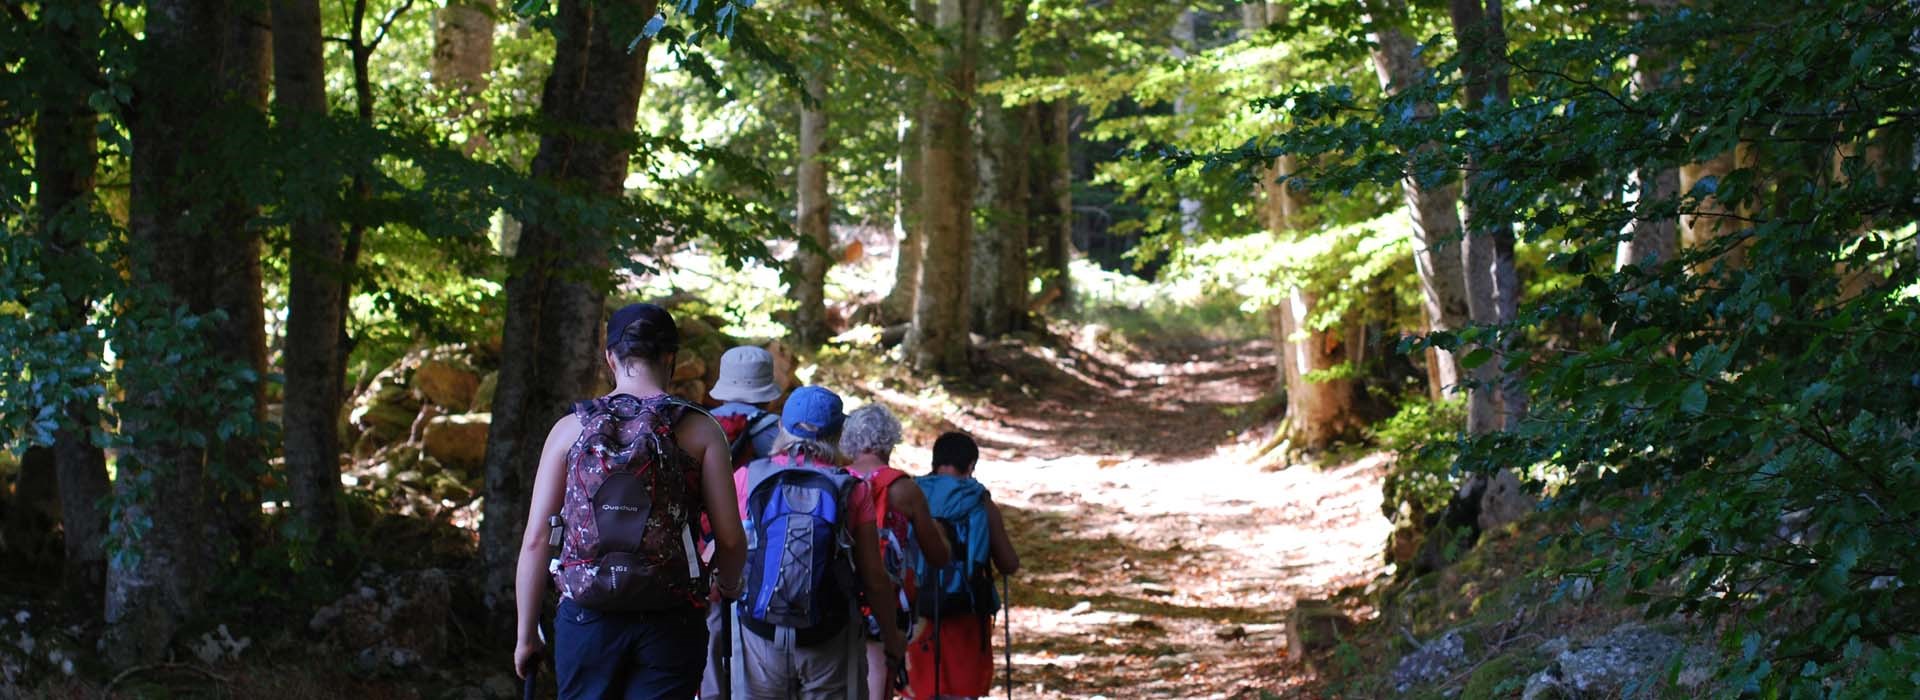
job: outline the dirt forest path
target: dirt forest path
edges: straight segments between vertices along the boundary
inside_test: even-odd
[[[999,375],[992,402],[952,421],[980,438],[984,449],[979,475],[1006,511],[1026,568],[1014,581],[1012,619],[1015,698],[1251,698],[1296,696],[1303,672],[1286,658],[1285,615],[1295,599],[1323,597],[1374,577],[1388,525],[1379,512],[1382,460],[1378,456],[1320,469],[1302,466],[1269,473],[1248,462],[1255,447],[1234,440],[1235,416],[1261,397],[1272,379],[1271,348],[1261,340],[1158,348],[1123,354],[1082,347],[1063,351],[1003,348],[989,351],[988,363]],[[924,464],[925,454],[905,454],[906,459]],[[996,698],[1007,695],[996,678]]]

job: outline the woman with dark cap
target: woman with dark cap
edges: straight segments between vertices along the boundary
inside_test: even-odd
[[[718,423],[695,407],[666,394],[679,344],[678,328],[665,308],[637,303],[617,310],[609,321],[605,357],[616,384],[609,395],[577,404],[572,414],[558,420],[547,437],[540,459],[517,574],[518,642],[514,657],[515,671],[525,679],[543,646],[537,630],[539,609],[551,576],[561,595],[554,628],[555,667],[561,698],[691,698],[697,693],[705,660],[707,628],[704,613],[710,589],[729,600],[739,596],[746,540],[736,507],[729,445]],[[715,545],[710,571],[701,565],[695,539],[703,513],[711,523]],[[563,541],[559,558],[548,562],[550,538]]]

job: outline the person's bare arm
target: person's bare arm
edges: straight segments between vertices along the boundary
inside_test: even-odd
[[[879,537],[877,527],[871,522],[857,522],[853,526],[855,566],[869,601],[888,601],[895,597],[893,586],[884,569],[884,561],[879,548]],[[903,658],[905,651],[905,642],[897,626],[897,614],[896,605],[871,605],[873,615],[881,629],[886,654],[892,659]]]
[[[990,554],[995,567],[1000,573],[1009,575],[1018,572],[1022,564],[1006,530],[1001,512],[997,505],[990,498],[985,502],[989,518],[990,540]]]
[[[717,422],[701,414],[690,412],[676,426],[675,434],[676,444],[700,461],[702,470],[702,484],[708,520],[714,539],[714,550],[711,563],[723,595],[729,598],[738,597],[745,556],[745,536],[739,513],[734,485],[731,448]]]
[[[550,555],[548,540],[549,518],[559,512],[564,498],[567,454],[583,429],[577,419],[570,415],[559,420],[550,431],[542,451],[531,497],[531,504],[516,569],[517,643],[514,658],[515,671],[523,679],[530,672],[543,645],[538,636],[538,618],[548,585],[547,565]]]
[[[888,490],[889,506],[893,511],[908,514],[914,527],[914,537],[929,566],[937,568],[947,565],[952,558],[944,531],[932,517],[924,493],[911,478],[900,478]]]

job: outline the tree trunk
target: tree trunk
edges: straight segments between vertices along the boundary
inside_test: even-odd
[[[493,52],[496,3],[492,0],[462,0],[449,3],[437,12],[434,19],[434,43],[431,61],[432,84],[439,90],[462,93],[470,97],[478,97],[488,86]]]
[[[1464,277],[1470,318],[1476,324],[1489,326],[1511,321],[1517,314],[1517,276],[1514,265],[1512,224],[1495,209],[1474,200],[1475,188],[1481,185],[1470,175],[1464,186],[1466,235],[1463,240]],[[1464,57],[1464,108],[1469,111],[1482,110],[1489,101],[1502,105],[1508,103],[1505,39],[1500,0],[1450,0],[1449,7],[1456,37]],[[1468,431],[1476,435],[1516,425],[1524,409],[1525,396],[1517,374],[1504,371],[1504,353],[1498,346],[1489,346],[1495,356],[1472,370],[1476,386],[1469,394]],[[1478,164],[1470,159],[1468,173],[1479,173]]]
[[[797,161],[797,229],[802,244],[795,253],[796,280],[791,293],[796,303],[791,322],[791,331],[798,346],[816,350],[831,334],[826,317],[825,280],[832,261],[830,254],[832,239],[830,218],[828,140],[827,86],[831,69],[829,56],[819,56],[806,77],[806,89],[812,96],[812,103],[802,99],[798,137],[799,149]],[[819,23],[823,25],[830,20],[823,14]],[[810,241],[816,248],[805,245]]]
[[[968,287],[972,247],[973,149],[968,121],[974,90],[974,67],[977,37],[974,31],[980,0],[939,0],[936,25],[946,43],[941,49],[943,74],[947,90],[930,99],[925,115],[926,145],[923,163],[923,206],[925,246],[912,326],[906,341],[914,367],[919,371],[964,374],[967,370],[969,292]]]
[[[1636,218],[1631,225],[1631,237],[1619,247],[1615,269],[1642,263],[1658,264],[1673,260],[1678,250],[1677,219],[1663,218]],[[1679,194],[1680,176],[1677,168],[1649,166],[1636,171],[1634,175],[1639,201],[1644,204],[1670,201]],[[1668,68],[1667,62],[1659,50],[1650,48],[1634,57],[1635,69],[1632,78],[1634,91],[1643,98],[1658,89]],[[1667,11],[1675,6],[1675,0],[1637,0],[1636,4],[1655,12]]]
[[[1007,106],[996,95],[981,106],[982,134],[979,152],[979,205],[986,211],[985,228],[976,235],[972,258],[972,329],[984,336],[997,337],[1020,329],[1026,320],[1028,266],[1026,260],[1029,220],[1029,161],[1031,131],[1028,108]],[[1020,30],[1025,26],[1026,2],[1022,0],[990,0],[984,9],[982,54],[989,57],[983,80],[993,80],[1009,74]]]
[[[924,80],[909,76],[904,79],[904,91],[908,104],[899,135],[899,156],[895,208],[896,251],[894,285],[883,302],[884,317],[888,324],[910,322],[914,312],[925,239],[922,229],[924,130],[923,121],[928,105],[929,94]],[[916,23],[930,27],[934,21],[932,0],[913,0],[912,9]]]
[[[1616,269],[1643,263],[1656,264],[1673,260],[1678,251],[1677,219],[1635,218],[1631,225],[1631,238],[1620,246],[1616,260]],[[1677,168],[1650,166],[1637,170],[1633,177],[1638,190],[1637,197],[1642,204],[1670,201],[1679,194],[1680,176]],[[1635,69],[1632,78],[1634,89],[1642,98],[1658,88],[1667,67],[1663,56],[1656,49],[1649,49],[1634,57]],[[1657,10],[1671,9],[1674,0],[1639,0],[1638,4]]]
[[[482,601],[494,611],[511,609],[514,568],[529,502],[529,491],[546,434],[573,401],[591,396],[603,367],[601,322],[605,298],[596,278],[609,268],[607,241],[600,231],[575,231],[559,222],[527,222],[521,237],[506,286],[507,304],[499,377],[485,459],[486,491],[481,534],[481,553],[486,573]],[[646,42],[627,52],[627,36],[614,34],[616,19],[653,16],[655,0],[627,0],[615,12],[590,0],[560,0],[555,28],[557,39],[553,69],[546,80],[541,106],[543,121],[549,125],[532,166],[533,177],[555,186],[611,198],[622,196],[629,160],[629,144],[645,79]]]
[[[1361,427],[1355,404],[1355,386],[1351,378],[1330,379],[1310,377],[1314,373],[1334,369],[1352,360],[1353,346],[1347,342],[1341,329],[1314,330],[1308,324],[1319,300],[1317,295],[1299,286],[1293,286],[1282,301],[1268,312],[1281,342],[1282,357],[1281,370],[1287,389],[1287,416],[1288,440],[1298,449],[1324,449]]]
[[[1511,222],[1501,215],[1505,212],[1474,199],[1482,169],[1470,157],[1463,195],[1467,202],[1463,251],[1470,316],[1477,325],[1509,324],[1517,318],[1518,283],[1514,260],[1514,236]],[[1501,0],[1449,0],[1455,34],[1464,60],[1466,110],[1484,110],[1488,104],[1504,106],[1510,103],[1506,48]],[[1526,410],[1526,396],[1520,371],[1504,369],[1505,351],[1497,345],[1490,345],[1494,358],[1474,368],[1475,387],[1469,393],[1468,433],[1475,435],[1517,428]],[[1481,494],[1478,522],[1484,531],[1518,518],[1531,509],[1532,497],[1520,491],[1513,471],[1504,468],[1493,474],[1475,476],[1466,489]],[[1497,414],[1489,404],[1498,404]]]
[[[430,67],[432,83],[439,91],[460,94],[464,99],[448,116],[456,119],[484,111],[488,105],[480,98],[488,86],[493,53],[496,4],[495,0],[455,0],[435,13],[433,44]],[[483,131],[466,131],[466,139],[462,146],[463,152],[471,156],[487,145]]]
[[[1423,185],[1414,173],[1402,179],[1402,190],[1413,220],[1416,237],[1414,258],[1420,282],[1426,320],[1433,332],[1453,332],[1467,326],[1469,316],[1462,260],[1459,251],[1461,224],[1457,208],[1460,193],[1458,184]],[[1423,68],[1407,35],[1395,26],[1382,23],[1370,36],[1374,68],[1384,91],[1392,96],[1413,86]],[[1436,348],[1430,358],[1435,394],[1452,393],[1462,377],[1456,356],[1450,352]],[[1432,118],[1437,108],[1428,102],[1416,106],[1418,118]],[[1434,144],[1426,144],[1425,151],[1438,147]]]
[[[1171,34],[1172,42],[1171,56],[1177,62],[1183,63],[1190,55],[1189,51],[1197,46],[1197,13],[1193,8],[1187,8],[1177,15]],[[1200,200],[1189,196],[1182,196],[1177,202],[1180,218],[1180,231],[1183,236],[1191,238],[1199,234],[1202,223],[1204,205]],[[1194,105],[1184,88],[1174,97],[1173,110],[1181,125],[1176,135],[1184,141],[1193,122]]]
[[[223,156],[264,137],[266,22],[264,8],[215,0],[149,0],[144,38],[139,48],[130,135],[135,148],[131,171],[130,235],[136,279],[154,286],[151,311],[181,307],[194,314],[225,313],[224,319],[206,318],[195,330],[196,339],[213,358],[263,374],[264,353],[259,234],[248,225],[252,206],[238,195],[254,175]],[[141,437],[120,455],[116,483],[121,509],[111,528],[128,552],[110,559],[106,597],[107,657],[118,666],[146,663],[162,657],[183,623],[200,613],[214,568],[214,552],[224,536],[240,538],[241,556],[259,512],[251,480],[259,455],[252,439],[235,439],[208,449],[178,434],[181,429],[213,433],[212,417],[184,403],[173,365],[210,359],[136,355],[122,358],[130,365],[152,363],[156,366],[123,373],[125,390],[134,413],[122,422],[122,433]],[[241,390],[251,392],[257,419],[261,386],[256,382]],[[155,421],[162,417],[186,422],[177,427]]]
[[[1363,424],[1356,413],[1355,384],[1350,374],[1331,379],[1324,374],[1358,358],[1353,354],[1358,348],[1346,339],[1343,327],[1316,329],[1310,326],[1320,295],[1297,285],[1292,287],[1268,312],[1281,379],[1287,397],[1287,437],[1294,448],[1320,450],[1351,434]],[[1280,156],[1274,165],[1276,172],[1262,179],[1262,221],[1278,238],[1305,230],[1309,223],[1304,217],[1305,194],[1279,179],[1294,173],[1297,167],[1294,156]]]
[[[1072,293],[1070,272],[1072,221],[1071,169],[1068,157],[1069,137],[1069,103],[1062,99],[1032,105],[1033,133],[1030,164],[1029,237],[1037,252],[1034,269],[1045,281],[1040,299],[1057,304],[1071,303]]]
[[[294,211],[305,212],[292,222],[285,360],[284,458],[294,520],[304,534],[326,549],[334,541],[341,518],[336,506],[340,489],[338,424],[343,397],[344,369],[341,352],[344,302],[343,235],[339,224],[326,215],[326,206],[335,196],[333,179],[320,180],[320,191],[305,193],[305,202]],[[286,142],[295,149],[311,148],[328,117],[320,5],[318,0],[275,0],[273,10],[275,93],[275,113],[282,130],[293,137]]]
[[[1684,247],[1703,247],[1717,239],[1745,228],[1743,218],[1753,214],[1751,208],[1741,204],[1730,204],[1714,194],[1709,194],[1691,205],[1693,213],[1680,216],[1680,234]],[[1700,181],[1711,177],[1719,183],[1737,169],[1753,167],[1757,162],[1753,146],[1743,141],[1733,149],[1722,153],[1706,161],[1685,166],[1680,169],[1679,187],[1681,192],[1691,192]],[[1745,246],[1740,244],[1716,259],[1733,268],[1745,267]],[[1709,272],[1712,261],[1694,266],[1692,270],[1696,275]]]
[[[85,293],[110,271],[102,270],[88,243],[93,213],[92,198],[97,157],[96,116],[87,99],[99,74],[97,38],[103,19],[98,2],[70,2],[73,21],[64,25],[44,20],[38,25],[51,56],[35,69],[45,80],[40,113],[34,125],[34,175],[38,196],[38,212],[46,275],[68,295],[58,322],[61,332],[86,333],[91,300]],[[64,407],[65,419],[54,435],[53,453],[60,500],[65,559],[62,588],[76,609],[99,611],[105,578],[105,513],[97,506],[109,488],[102,449],[92,443],[91,432],[101,421],[96,403],[79,399]],[[93,342],[85,344],[91,360],[98,362]]]
[[[229,319],[218,327],[221,336],[214,348],[235,365],[249,367],[257,378],[267,375],[262,231],[259,227],[257,202],[248,201],[240,184],[254,178],[250,173],[236,180],[228,197],[218,208],[219,227],[237,237],[231,265],[213,277],[213,308],[225,309]],[[244,109],[238,113],[248,132],[264,140],[267,124],[265,117],[272,80],[272,42],[270,6],[266,0],[227,0],[234,15],[227,30],[228,54],[221,71],[225,88]],[[223,471],[231,477],[208,484],[225,521],[224,529],[232,544],[233,557],[249,560],[262,530],[260,486],[268,458],[259,435],[228,439],[218,450]],[[250,386],[251,418],[256,426],[266,423],[266,383],[257,381]]]

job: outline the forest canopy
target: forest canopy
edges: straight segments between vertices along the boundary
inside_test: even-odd
[[[259,596],[301,620],[363,573],[395,519],[443,525],[488,638],[501,636],[540,441],[569,404],[610,387],[601,349],[607,311],[629,301],[658,300],[701,327],[674,371],[675,390],[701,402],[727,344],[778,346],[788,373],[842,358],[901,367],[942,392],[991,386],[982,347],[1056,340],[1118,306],[1130,314],[1173,299],[1192,322],[1145,324],[1137,335],[1264,335],[1274,372],[1260,458],[1306,463],[1370,441],[1396,453],[1383,507],[1410,543],[1387,556],[1407,576],[1447,564],[1411,550],[1450,551],[1519,519],[1560,513],[1553,576],[1617,591],[1648,618],[1689,620],[1721,639],[1728,695],[1848,696],[1920,691],[1920,557],[1920,139],[1920,5],[1911,2],[1706,0],[1181,2],[1049,0],[462,0],[3,0],[0,97],[0,433],[9,445],[6,556],[47,565],[7,587],[62,602],[103,639],[103,669],[162,660],[233,596]],[[428,395],[417,378],[452,367],[457,400]],[[457,458],[423,452],[435,429],[472,445]],[[416,474],[421,485],[376,485],[374,474]],[[1115,274],[1154,290],[1121,299],[1116,290]]]

